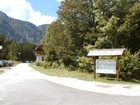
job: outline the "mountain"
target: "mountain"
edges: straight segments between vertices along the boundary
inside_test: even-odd
[[[10,39],[14,40],[21,43],[26,42],[30,42],[35,44],[39,43],[45,33],[46,29],[48,25],[46,24],[42,25],[37,27],[37,26],[29,22],[19,20],[15,19],[12,18],[7,16],[6,14],[1,11],[0,12],[0,34],[2,34],[9,38]]]
[[[40,33],[44,35],[46,31],[46,29],[48,26],[48,24],[44,24],[39,26],[38,25],[39,30],[43,33]]]

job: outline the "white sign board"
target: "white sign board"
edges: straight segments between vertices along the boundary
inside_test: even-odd
[[[100,73],[109,74],[116,74],[116,60],[108,59],[97,59],[96,62],[96,73]]]

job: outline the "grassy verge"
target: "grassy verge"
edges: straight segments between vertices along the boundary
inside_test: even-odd
[[[34,65],[35,64],[30,64],[31,67],[40,72],[51,76],[66,77],[76,78],[81,80],[90,81],[103,82],[107,83],[120,84],[139,84],[140,82],[140,81],[135,82],[137,81],[121,81],[113,80],[109,80],[105,78],[97,77],[96,81],[93,76],[93,74],[78,72],[80,71],[69,71],[66,69],[46,69],[42,67]]]
[[[14,63],[13,67],[14,66],[15,66],[21,63],[20,61],[13,61]]]

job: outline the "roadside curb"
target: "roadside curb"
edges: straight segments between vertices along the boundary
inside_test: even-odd
[[[130,96],[140,96],[140,85],[128,85],[124,84],[120,85],[116,84],[109,84],[98,82],[88,81],[84,81],[73,78],[64,78],[53,76],[49,76],[45,75],[47,76],[45,79],[52,82],[63,85],[69,87],[82,90],[87,91],[95,92],[99,93],[108,94],[115,95]]]
[[[82,90],[87,91],[99,93],[108,94],[115,95],[130,96],[140,96],[140,85],[138,84],[139,85],[135,84],[137,85],[133,84],[117,84],[98,82],[92,81],[88,81],[80,80],[75,78],[71,78],[67,77],[67,78],[64,77],[50,76],[47,75],[35,70],[33,68],[31,69],[37,73],[41,74],[43,78],[51,82],[52,82],[65,86],[73,88]]]

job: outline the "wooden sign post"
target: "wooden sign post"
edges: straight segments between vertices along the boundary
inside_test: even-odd
[[[93,58],[94,64],[94,72],[93,70],[94,75],[94,79],[96,79],[96,57]]]
[[[120,57],[118,55],[117,60],[117,65],[116,69],[117,71],[117,75],[116,79],[119,80],[120,70],[120,66],[119,61]]]
[[[116,75],[116,79],[119,80],[120,70],[120,66],[119,62],[120,56],[122,56],[125,50],[126,49],[96,49],[98,50],[93,50],[89,51],[88,55],[87,56],[91,57],[89,56],[93,57],[94,70],[93,74],[94,72],[94,79],[96,79],[96,73],[107,74],[114,74]],[[99,57],[101,56],[115,56],[117,57],[117,61],[114,59],[97,59],[98,56]],[[96,58],[97,60],[96,62]]]

